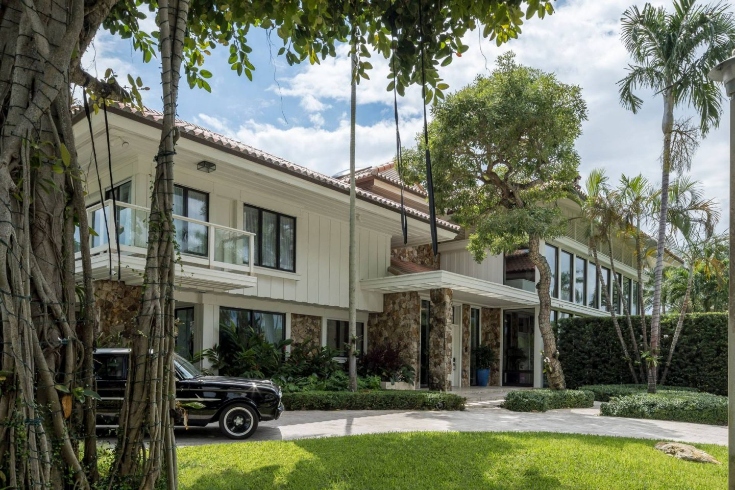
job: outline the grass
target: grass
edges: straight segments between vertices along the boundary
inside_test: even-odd
[[[727,465],[707,465],[681,461],[654,450],[655,440],[543,433],[440,433],[418,432],[401,434],[377,434],[332,438],[211,445],[181,448],[178,452],[180,489],[196,490],[287,488],[292,489],[413,489],[439,488],[444,489],[688,489],[719,489],[727,486]],[[697,445],[725,464],[727,460],[727,447],[710,445]]]

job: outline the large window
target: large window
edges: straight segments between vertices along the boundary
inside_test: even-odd
[[[274,343],[285,340],[285,314],[234,308],[220,307],[220,330],[225,326],[234,326],[238,335],[244,339],[253,332],[264,335],[265,339],[270,342]],[[220,331],[220,345],[222,343],[223,337]]]
[[[635,315],[639,314],[639,294],[638,285],[637,281],[632,281],[631,302],[631,314]]]
[[[287,271],[294,272],[295,266],[296,218],[254,207],[249,205],[244,205],[244,230],[256,234],[254,256],[255,265]],[[245,257],[249,257],[249,251],[246,244]]]
[[[349,343],[349,321],[327,320],[327,346],[338,351],[340,357],[347,357],[348,353],[347,346]],[[358,350],[363,350],[364,344],[364,324],[358,321],[356,325],[357,343]]]
[[[558,248],[552,245],[546,244],[545,253],[545,257],[549,266],[551,270],[551,274],[550,295],[555,298],[558,297],[558,288],[557,284],[558,276],[558,265],[557,260]]]
[[[599,291],[597,275],[596,266],[593,262],[587,262],[587,277],[586,300],[586,305],[593,308],[597,308],[599,303],[598,302],[598,291]]]
[[[208,222],[208,194],[184,187],[175,184],[174,194],[173,214],[204,222]],[[181,253],[204,256],[208,255],[208,227],[202,224],[176,219],[174,223],[176,231],[176,237]]]
[[[611,272],[609,268],[603,266],[602,268],[601,266],[602,276],[605,284],[604,287],[607,288],[608,294],[608,298],[610,298],[609,294],[611,289]],[[609,311],[609,305],[607,304],[607,300],[602,290],[600,290],[600,308]]]
[[[577,256],[575,259],[575,275],[574,296],[575,294],[574,302],[578,304],[585,304],[586,274],[586,260]]]
[[[626,307],[628,311],[632,314],[631,305],[631,284],[632,280],[626,277],[623,281],[623,296],[624,294],[623,300]]]
[[[194,352],[194,307],[187,307],[185,308],[176,308],[175,315],[177,322],[177,332],[175,349],[176,353],[187,359],[192,359]]]
[[[110,212],[111,207],[96,210],[92,215],[92,222],[90,225],[96,234],[92,234],[92,247],[108,244],[108,235],[106,225],[109,224],[110,229],[114,229],[113,217]],[[118,208],[115,217],[117,221],[119,244],[129,244],[129,236],[132,229],[132,225],[128,223],[131,219],[129,208]],[[132,181],[127,181],[106,190],[105,195],[105,200],[112,200],[113,194],[115,198],[116,203],[132,203]],[[105,217],[108,222],[110,223],[105,223]]]
[[[620,273],[616,273],[616,284],[613,285],[613,302],[615,309],[616,314],[621,312],[621,303],[622,299],[618,287],[622,287],[622,276]]]
[[[573,272],[572,267],[573,257],[571,253],[562,250],[559,257],[560,293],[560,299],[567,301],[572,301],[572,284]]]

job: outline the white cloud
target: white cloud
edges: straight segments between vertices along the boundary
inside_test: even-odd
[[[331,106],[324,103],[319,100],[311,94],[307,94],[303,96],[300,102],[300,106],[306,111],[311,113],[316,112],[320,112],[331,107]]]

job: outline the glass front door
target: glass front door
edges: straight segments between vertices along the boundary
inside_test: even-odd
[[[504,312],[503,365],[503,386],[533,386],[534,336],[534,311],[508,311]]]

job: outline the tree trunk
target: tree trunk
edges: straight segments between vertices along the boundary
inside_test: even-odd
[[[613,324],[621,345],[627,363],[635,384],[638,384],[638,379],[634,365],[628,351],[627,345],[617,319],[614,306],[612,304],[607,286],[602,275],[601,266],[599,262],[597,248],[593,243],[590,247],[591,248],[595,262],[598,280],[601,289],[607,306],[609,310]],[[611,253],[611,265],[613,261]]]
[[[154,489],[161,473],[165,471],[167,488],[177,489],[176,448],[173,431],[172,412],[176,409],[173,358],[175,343],[174,289],[175,243],[173,216],[173,160],[178,132],[175,120],[179,78],[189,5],[188,0],[160,0],[157,17],[162,67],[163,105],[163,128],[158,152],[149,223],[148,245],[141,307],[136,320],[136,336],[133,341],[125,401],[121,415],[120,432],[115,469],[109,484],[131,483],[138,484],[140,489]],[[146,434],[149,440],[147,452],[143,445]]]
[[[657,240],[657,248],[656,263],[654,271],[654,286],[651,327],[650,349],[648,363],[648,393],[656,393],[658,359],[660,355],[661,292],[662,284],[663,261],[665,250],[666,229],[668,206],[669,183],[671,166],[671,149],[673,122],[674,99],[672,89],[668,88],[664,93],[664,115],[662,123],[662,128],[664,135],[662,166],[661,202]],[[667,82],[667,86],[672,85]]]
[[[351,88],[350,111],[350,195],[349,238],[349,339],[349,383],[351,392],[357,391],[356,353],[357,348],[356,307],[357,260],[356,239],[356,185],[355,181],[356,155],[356,98],[357,72],[357,43],[356,28],[353,22],[351,58]]]
[[[665,366],[660,382],[661,386],[665,383],[671,363],[672,357],[683,327],[684,321],[690,300],[693,283],[693,264],[690,262],[689,271],[689,275],[684,299],[682,305],[678,321],[672,341],[667,357]]]
[[[529,236],[529,258],[539,270],[540,278],[537,288],[540,306],[538,321],[544,347],[544,361],[546,374],[551,388],[557,390],[566,389],[565,380],[557,349],[555,336],[550,323],[551,305],[550,287],[551,281],[551,270],[544,256],[540,254],[540,238],[536,236]]]
[[[617,291],[622,305],[628,328],[628,332],[632,343],[632,347],[635,358],[639,364],[641,372],[641,379],[643,379],[643,374],[645,373],[642,360],[636,339],[629,307],[626,302],[622,284],[619,283],[617,279],[617,273],[613,256],[613,252],[612,241],[610,237],[606,237],[608,246],[613,284],[613,286]],[[632,284],[630,294],[632,295]],[[639,384],[636,379],[636,384]]]
[[[2,2],[0,9],[0,321],[0,351],[2,370],[9,373],[0,394],[0,465],[4,477],[3,486],[15,488],[88,488],[97,479],[94,399],[87,397],[83,403],[64,391],[94,389],[92,354],[96,326],[87,219],[71,121],[69,83],[88,44],[115,1],[109,0],[62,0],[53,2]],[[83,304],[76,305],[74,224],[75,214],[79,224],[82,269],[85,275]],[[79,462],[78,440],[85,441],[85,466]]]
[[[640,320],[643,346],[643,351],[649,351],[648,337],[646,325],[645,304],[643,293],[643,280],[642,276],[643,272],[643,254],[644,252],[641,239],[642,235],[640,224],[641,219],[639,214],[637,217],[636,230],[636,243],[637,265],[638,312],[640,316]]]

